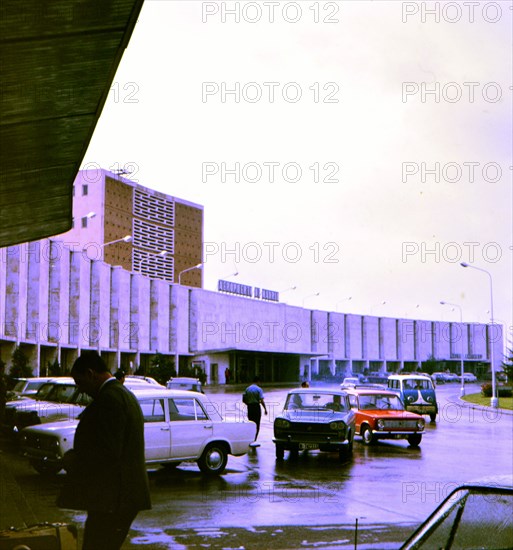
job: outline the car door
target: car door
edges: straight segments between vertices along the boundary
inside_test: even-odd
[[[166,459],[170,457],[171,449],[171,435],[169,423],[166,417],[166,409],[165,411],[166,400],[162,398],[149,398],[140,400],[140,404],[144,419],[145,453],[146,461],[156,461]]]
[[[171,451],[173,458],[195,458],[199,457],[204,447],[205,443],[213,435],[213,421],[209,419],[205,411],[197,399],[193,397],[175,397],[169,399],[169,413],[171,432]]]

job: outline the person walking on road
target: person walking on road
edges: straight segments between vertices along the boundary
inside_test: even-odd
[[[79,390],[91,396],[93,400],[80,415],[80,420],[76,430],[73,449],[64,455],[64,466],[67,471],[65,483],[56,504],[61,507],[87,511],[82,550],[120,550],[132,523],[139,511],[151,508],[148,480],[145,463],[144,432],[144,422],[142,412],[136,397],[111,374],[101,356],[95,351],[84,351],[74,363],[71,373]]]
[[[244,403],[247,405],[248,413],[248,419],[256,423],[256,430],[255,441],[249,445],[255,447],[260,446],[256,442],[259,432],[261,416],[261,406],[264,410],[265,415],[267,415],[267,411],[264,399],[264,395],[262,389],[257,385],[260,381],[259,377],[255,376],[251,385],[247,387],[244,393],[243,398]]]

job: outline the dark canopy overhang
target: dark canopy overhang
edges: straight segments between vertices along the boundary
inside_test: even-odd
[[[0,6],[0,247],[63,233],[71,228],[72,214],[72,186],[107,97],[124,50],[127,45],[144,0],[2,0]]]

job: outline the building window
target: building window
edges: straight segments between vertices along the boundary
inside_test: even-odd
[[[85,184],[83,185],[82,186],[82,195],[84,196],[88,195],[88,186],[89,185]]]
[[[86,217],[82,217],[81,222],[81,227],[83,228],[87,228],[87,226],[88,218]]]

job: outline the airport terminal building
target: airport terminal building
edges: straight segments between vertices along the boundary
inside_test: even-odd
[[[247,382],[257,373],[264,382],[298,381],[325,374],[343,377],[350,372],[396,372],[400,370],[415,370],[429,358],[446,361],[452,371],[459,372],[462,349],[466,370],[481,375],[489,371],[492,343],[494,347],[495,368],[499,369],[502,360],[503,338],[498,324],[492,328],[485,324],[402,319],[306,309],[255,296],[254,288],[230,284],[230,291],[212,291],[154,278],[89,257],[86,251],[69,249],[59,239],[46,239],[2,249],[0,268],[0,357],[9,367],[13,350],[19,346],[29,358],[36,376],[43,365],[56,360],[68,370],[82,349],[98,349],[112,370],[122,367],[133,372],[140,366],[147,366],[156,352],[168,356],[183,369],[187,366],[200,367],[205,371],[209,384],[225,383],[225,369],[230,369],[232,382]]]
[[[56,360],[66,372],[83,349],[98,349],[113,371],[120,367],[131,372],[148,365],[157,352],[170,358],[180,373],[192,366],[204,370],[208,384],[224,383],[228,368],[231,382],[244,383],[259,375],[263,382],[291,382],[318,377],[343,377],[352,373],[379,373],[417,370],[428,358],[445,362],[445,367],[459,373],[462,352],[466,371],[482,376],[491,371],[492,344],[495,369],[500,370],[504,341],[500,325],[405,319],[315,310],[280,303],[278,293],[221,280],[217,291],[202,289],[203,207],[156,192],[101,169],[96,175],[81,171],[75,180],[74,229],[60,236],[0,249],[0,359],[10,368],[13,352],[18,346],[29,359],[35,376]]]

